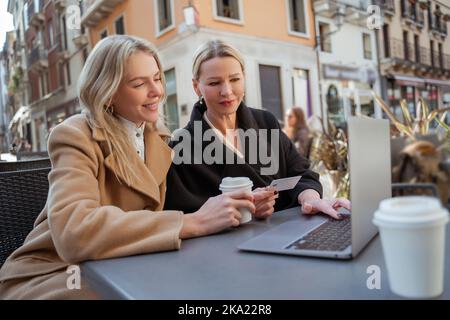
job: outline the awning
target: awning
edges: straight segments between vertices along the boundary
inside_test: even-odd
[[[441,86],[442,87],[446,87],[450,88],[450,81],[437,80],[433,79],[425,79],[426,83],[433,85]]]
[[[30,118],[30,107],[28,106],[21,106],[17,112],[16,112],[11,121],[8,127],[10,131],[13,127],[17,125],[24,125]]]
[[[427,84],[440,86],[443,87],[449,87],[450,89],[450,81],[441,80],[424,78],[412,77],[408,76],[392,75],[391,78],[393,78],[400,84],[410,86],[416,86],[423,87]]]
[[[425,80],[422,78],[406,76],[394,75],[392,75],[391,78],[395,79],[399,84],[407,86],[414,86],[425,87]]]

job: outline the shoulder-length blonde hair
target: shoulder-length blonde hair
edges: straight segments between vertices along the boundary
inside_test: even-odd
[[[98,42],[88,57],[79,77],[78,84],[78,97],[82,106],[87,114],[91,126],[102,129],[104,132],[107,144],[115,160],[118,173],[125,178],[125,184],[130,185],[133,177],[139,179],[140,178],[133,168],[127,165],[127,155],[132,147],[131,141],[127,134],[126,129],[119,120],[111,111],[112,100],[117,91],[125,73],[126,63],[130,56],[137,52],[143,52],[153,56],[159,68],[162,80],[163,88],[165,88],[165,82],[163,69],[155,48],[151,43],[144,39],[132,36],[124,35],[114,35],[105,38]],[[165,93],[162,102],[163,103],[165,99]],[[151,127],[155,130],[155,125]]]
[[[220,40],[211,40],[200,46],[197,50],[194,55],[192,72],[194,80],[199,80],[200,76],[200,69],[202,64],[207,61],[217,57],[231,57],[236,59],[240,64],[244,74],[244,60],[238,50],[231,45],[227,43]]]

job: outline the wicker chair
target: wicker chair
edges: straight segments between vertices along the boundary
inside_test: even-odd
[[[26,161],[4,162],[0,162],[0,172],[19,171],[35,169],[42,168],[49,168],[51,167],[51,163],[49,158],[44,158],[42,159],[30,160]]]
[[[32,229],[35,221],[37,217],[44,207],[46,202],[49,187],[48,180],[48,174],[51,168],[41,168],[32,170],[5,172],[0,172],[0,268],[8,256],[16,249],[22,245],[26,237]]]

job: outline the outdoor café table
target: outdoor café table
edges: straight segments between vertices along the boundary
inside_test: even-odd
[[[219,300],[263,299],[397,299],[401,298],[390,291],[380,240],[378,234],[354,260],[336,260],[272,254],[243,252],[236,249],[239,244],[273,227],[296,217],[299,213],[299,207],[283,211],[277,212],[268,220],[254,220],[237,228],[219,234],[198,238],[183,240],[180,250],[83,263],[81,270],[83,276],[102,298],[111,299],[133,299]],[[450,299],[450,232],[448,223],[446,233],[445,289],[441,299]],[[380,267],[381,275],[381,289],[369,289],[367,285],[368,279],[372,274],[368,268],[375,265]]]

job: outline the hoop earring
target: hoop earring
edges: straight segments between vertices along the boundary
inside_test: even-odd
[[[105,112],[108,113],[113,114],[114,112],[114,106],[115,105],[111,104],[105,108]]]

